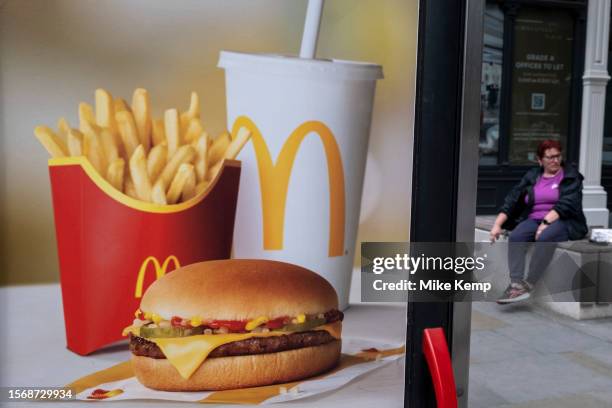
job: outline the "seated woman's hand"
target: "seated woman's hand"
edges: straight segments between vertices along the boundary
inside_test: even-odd
[[[495,242],[499,237],[501,235],[502,231],[501,227],[499,225],[495,224],[492,228],[490,232],[490,240],[491,242]]]
[[[547,227],[548,226],[542,223],[538,226],[538,227],[535,234],[535,239],[536,241],[539,240],[542,233]]]

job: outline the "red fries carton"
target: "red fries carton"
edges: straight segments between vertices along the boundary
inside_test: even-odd
[[[49,159],[49,165],[60,268],[60,275],[67,342],[67,347],[78,354],[85,355],[122,338],[122,329],[131,324],[143,293],[154,280],[182,265],[207,260],[230,258],[231,247],[240,173],[240,162],[226,159],[222,169],[206,190],[188,201],[173,205],[161,205],[139,201],[116,190],[82,157]]]

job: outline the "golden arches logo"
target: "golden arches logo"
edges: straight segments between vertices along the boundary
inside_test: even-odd
[[[260,180],[263,218],[263,233],[264,249],[277,250],[283,248],[285,210],[289,181],[295,158],[303,140],[310,133],[316,133],[322,142],[327,161],[330,204],[330,215],[328,256],[340,256],[344,254],[345,214],[345,197],[344,174],[340,150],[333,134],[327,126],[319,121],[307,121],[296,128],[286,140],[274,165],[267,145],[260,131],[251,119],[245,116],[240,116],[235,121],[232,130],[232,137],[235,138],[240,128],[244,127],[251,131],[251,138],[256,156]]]
[[[174,264],[174,269],[180,268],[180,264],[176,256],[170,255],[164,260],[163,264],[160,264],[157,258],[153,256],[147,257],[142,263],[138,273],[137,278],[135,292],[135,298],[141,298],[143,290],[144,279],[148,269],[149,264],[153,264],[156,277],[156,280],[160,278],[166,274],[169,264],[172,261]]]

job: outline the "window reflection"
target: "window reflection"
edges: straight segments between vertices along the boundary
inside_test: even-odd
[[[500,102],[502,79],[503,33],[504,17],[503,13],[496,4],[487,4],[485,9],[484,24],[483,53],[481,89],[481,126],[479,148],[481,165],[498,165],[499,139]]]

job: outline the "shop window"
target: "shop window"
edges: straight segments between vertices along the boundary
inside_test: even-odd
[[[494,165],[498,164],[500,124],[500,103],[502,83],[503,41],[504,15],[497,4],[487,4],[485,9],[482,68],[481,93],[481,124],[479,148],[481,165]]]

